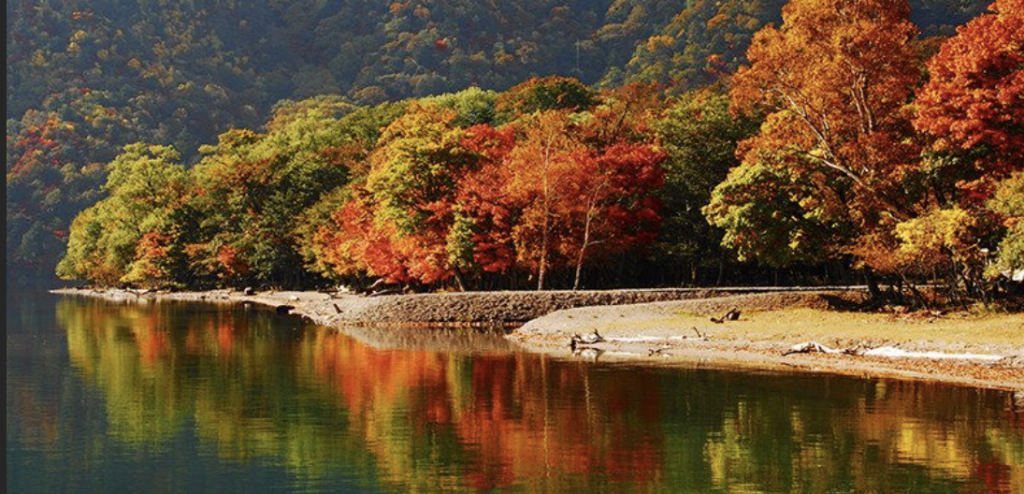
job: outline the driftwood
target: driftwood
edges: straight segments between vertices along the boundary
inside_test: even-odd
[[[1001,360],[1005,357],[999,355],[964,353],[948,353],[933,351],[910,351],[890,346],[886,346],[874,348],[869,348],[859,345],[847,348],[831,348],[816,342],[808,342],[795,345],[785,352],[783,356],[799,353],[817,353],[836,354],[867,357],[902,358],[918,358],[987,361],[992,362]]]
[[[861,352],[860,346],[843,349],[834,349],[818,343],[816,342],[807,342],[795,345],[783,354],[783,356],[799,353],[819,353],[834,354],[857,355]]]
[[[578,348],[582,348],[583,345],[590,345],[606,341],[605,338],[600,335],[596,329],[592,333],[581,337],[578,333],[573,333],[570,339],[570,348],[575,352]]]
[[[372,294],[377,291],[383,289],[387,284],[383,278],[378,278],[369,286],[357,291],[357,293],[368,294]]]
[[[725,314],[720,318],[713,317],[709,319],[716,324],[720,324],[726,321],[734,321],[739,319],[741,313],[738,309],[734,307]]]
[[[341,295],[357,293],[347,286],[343,285],[339,285],[338,287],[334,288],[319,289],[317,292],[327,294],[332,299],[339,298]]]

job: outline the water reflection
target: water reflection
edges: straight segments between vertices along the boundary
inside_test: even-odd
[[[106,427],[73,434],[104,435],[131,451],[175,455],[193,448],[220,459],[222,475],[232,475],[231,464],[259,463],[286,469],[291,489],[334,490],[325,480],[342,472],[363,487],[410,492],[514,490],[529,491],[792,492],[1024,492],[1024,419],[1008,393],[901,382],[806,376],[761,375],[697,370],[655,370],[601,366],[510,352],[499,339],[460,335],[448,339],[459,344],[448,348],[434,335],[417,349],[393,345],[418,345],[397,333],[355,330],[348,335],[266,312],[183,305],[117,306],[88,300],[62,299],[56,305],[57,324],[66,336],[67,354],[77,382],[101,396]],[[17,421],[21,447],[54,442],[54,434],[76,427],[57,404],[47,408],[33,392],[8,386],[8,422]]]

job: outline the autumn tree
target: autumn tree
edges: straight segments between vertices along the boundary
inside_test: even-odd
[[[453,230],[454,242],[449,242],[452,261],[466,268],[474,268],[486,273],[508,274],[516,265],[517,257],[515,243],[512,236],[514,224],[518,221],[521,211],[521,204],[505,193],[505,187],[513,181],[512,171],[504,162],[516,144],[517,130],[512,124],[497,129],[488,125],[477,125],[467,129],[463,136],[462,146],[476,157],[477,167],[461,181],[456,202],[458,207],[456,226]]]
[[[851,224],[850,235],[832,244],[817,246],[835,256],[853,253],[869,266],[878,249],[872,233],[879,229],[890,231],[896,222],[912,217],[915,190],[907,188],[904,179],[915,166],[919,153],[905,109],[920,76],[911,42],[918,32],[908,19],[909,7],[905,0],[794,0],[783,9],[784,24],[779,28],[768,26],[756,34],[747,55],[751,65],[741,68],[733,80],[732,100],[738,111],[761,109],[770,112],[758,135],[740,144],[742,163],[718,189],[707,211],[712,222],[727,229],[726,240],[761,239],[781,225],[776,214],[749,216],[750,208],[758,208],[759,199],[750,194],[744,199],[727,191],[738,186],[737,179],[753,176],[742,169],[784,167],[777,171],[764,170],[756,175],[787,181],[806,192],[791,199],[798,207],[792,211],[795,226],[806,219],[838,233]],[[750,254],[762,259],[786,245],[760,243]],[[798,238],[793,233],[781,236],[793,242]]]
[[[665,106],[662,94],[653,83],[634,83],[602,92],[600,103],[583,115],[574,131],[587,147],[586,153],[578,158],[577,177],[573,180],[579,199],[569,206],[569,218],[578,218],[570,239],[578,239],[575,257],[574,289],[579,289],[583,265],[591,257],[604,258],[653,241],[662,225],[660,214],[662,202],[651,194],[664,184],[664,152],[658,143],[651,125]]]
[[[1002,224],[1006,229],[1006,233],[1002,237],[998,246],[995,262],[989,267],[991,277],[997,274],[1012,276],[1019,276],[1020,272],[1024,271],[1024,172],[1018,171],[1000,183],[993,196],[988,202],[987,207],[1002,217]]]
[[[566,266],[575,267],[574,287],[579,288],[583,264],[595,252],[609,254],[652,239],[658,220],[658,203],[652,199],[651,192],[662,184],[663,174],[660,164],[663,154],[648,144],[620,140],[607,146],[587,142],[587,136],[599,136],[606,133],[587,126],[604,127],[598,118],[592,115],[589,122],[574,123],[565,112],[547,111],[522,118],[514,124],[516,131],[514,146],[507,147],[508,134],[471,129],[476,135],[490,137],[472,145],[498,161],[495,166],[484,166],[467,180],[469,191],[466,206],[477,226],[500,226],[511,229],[504,232],[490,232],[474,237],[483,244],[476,255],[493,267],[506,265],[510,248],[515,251],[517,265],[534,273],[538,290],[544,289],[551,270]],[[488,194],[488,188],[502,191]]]
[[[543,291],[549,267],[565,262],[564,258],[555,258],[559,252],[554,244],[555,240],[567,234],[564,223],[559,221],[559,209],[569,202],[579,198],[567,196],[571,193],[566,187],[577,168],[577,160],[585,151],[585,146],[570,134],[570,122],[565,114],[557,111],[549,111],[521,121],[523,132],[514,149],[510,151],[504,165],[510,169],[511,180],[504,189],[512,202],[522,206],[521,221],[513,227],[513,236],[519,262],[536,273],[537,289]]]
[[[360,280],[368,275],[379,277],[390,283],[407,282],[414,279],[409,273],[411,263],[405,253],[396,249],[394,225],[388,223],[377,224],[372,199],[363,189],[345,190],[345,198],[331,213],[329,222],[319,226],[308,243],[312,250],[314,270],[333,280],[353,282]]]
[[[962,179],[959,186],[974,203],[984,201],[992,192],[998,181],[1024,166],[1024,48],[1024,3],[1019,0],[998,0],[991,5],[991,13],[982,15],[959,29],[957,35],[943,44],[938,54],[928,62],[929,81],[918,92],[915,127],[933,138],[932,149],[938,153],[954,157],[946,161],[959,163],[961,170],[945,170]]]
[[[567,197],[566,215],[573,224],[563,249],[576,252],[573,290],[580,289],[582,268],[595,249],[606,255],[624,252],[631,248],[653,241],[661,224],[659,213],[662,204],[650,194],[663,184],[664,172],[660,164],[664,157],[664,152],[648,144],[621,142],[600,150],[591,150],[578,158],[575,177],[567,177],[574,194]]]
[[[72,223],[67,253],[58,265],[57,272],[62,279],[83,279],[104,285],[117,285],[122,283],[147,285],[168,283],[181,274],[175,271],[182,256],[172,256],[173,236],[177,233],[173,220],[173,212],[182,202],[189,185],[189,178],[176,151],[171,147],[134,144],[125,147],[123,152],[109,165],[109,176],[104,187],[110,196],[82,212]]]
[[[309,282],[302,266],[300,240],[301,230],[294,224],[303,212],[317,203],[326,194],[347,183],[350,169],[364,156],[361,146],[354,142],[335,114],[322,111],[308,111],[262,134],[246,130],[234,130],[221,135],[217,145],[203,147],[204,159],[193,171],[196,186],[189,203],[200,215],[198,239],[188,247],[195,272],[221,283],[297,284]]]
[[[461,148],[461,130],[454,124],[459,114],[435,106],[413,103],[405,114],[385,129],[373,154],[369,157],[371,168],[364,186],[355,191],[354,201],[334,216],[340,225],[348,225],[363,233],[368,243],[353,256],[368,267],[369,273],[393,282],[417,280],[428,284],[461,275],[449,262],[446,238],[454,220],[453,202],[459,181],[473,163],[471,156]]]
[[[904,230],[918,233],[917,238],[902,238],[901,251],[919,252],[925,240],[941,248],[941,256],[957,266],[952,272],[961,277],[960,283],[973,298],[983,297],[985,287],[980,279],[984,260],[982,248],[997,247],[995,261],[989,268],[989,274],[1010,273],[1024,266],[1021,260],[1021,173],[1024,168],[1024,52],[1024,3],[1019,0],[999,0],[992,4],[989,13],[980,16],[959,29],[957,35],[944,43],[938,54],[928,62],[929,80],[918,92],[917,113],[914,123],[930,140],[927,170],[936,187],[943,186],[941,197],[927,217],[945,219],[944,223],[923,232],[913,224],[907,224]],[[1005,229],[996,228],[999,222]]]

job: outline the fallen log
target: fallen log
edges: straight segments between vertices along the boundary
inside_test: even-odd
[[[891,346],[868,349],[858,345],[847,348],[831,348],[816,342],[805,342],[791,347],[788,351],[784,352],[783,356],[799,353],[820,353],[870,357],[899,358],[916,358],[993,361],[1003,360],[1004,356],[996,355],[965,353],[948,353],[932,351],[925,352],[905,350]]]
[[[798,353],[815,353],[838,354],[849,354],[853,355],[853,349],[834,349],[816,342],[807,342],[792,346],[789,350],[782,354],[785,356]]]

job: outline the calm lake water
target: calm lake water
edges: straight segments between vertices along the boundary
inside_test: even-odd
[[[338,332],[264,310],[179,304],[128,306],[35,293],[7,296],[7,492],[441,492],[445,491],[580,492],[773,492],[1024,493],[1024,410],[1011,393],[899,381],[700,370],[657,370],[554,359],[514,352],[501,339],[472,334],[410,336],[404,332]]]

